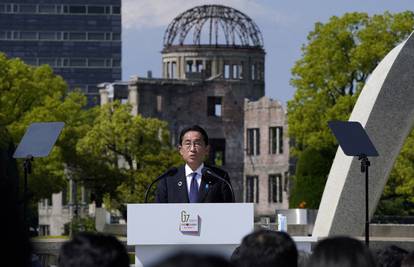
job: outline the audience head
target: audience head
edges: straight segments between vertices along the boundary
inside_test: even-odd
[[[401,267],[414,267],[414,252],[410,252],[412,253],[407,254],[404,258],[401,263]]]
[[[375,262],[373,257],[368,248],[361,242],[353,238],[339,236],[325,239],[318,242],[315,247],[312,254],[309,259],[307,267],[329,267],[333,266],[342,267],[376,267]]]
[[[299,250],[301,251],[298,251],[298,267],[303,267],[307,266],[309,259],[311,254],[307,252],[303,251]]]
[[[196,267],[194,266],[201,267],[234,267],[231,263],[222,257],[216,255],[208,254],[202,254],[187,252],[181,252],[168,257],[152,266],[155,267]]]
[[[129,258],[126,250],[123,244],[114,237],[109,235],[89,233],[78,233],[72,240],[71,240],[62,245],[59,256],[59,267],[129,267]]]
[[[404,258],[408,253],[407,251],[401,248],[394,245],[392,245],[382,249],[376,251],[376,255],[377,261],[379,267],[400,267],[401,263]]]
[[[233,254],[231,259],[234,264],[240,267],[251,267],[255,266],[266,267],[297,267],[298,255],[296,245],[290,236],[286,233],[267,230],[258,230],[244,237],[240,246]]]

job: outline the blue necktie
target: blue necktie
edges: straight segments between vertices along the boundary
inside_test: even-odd
[[[196,178],[197,177],[197,173],[195,171],[192,176],[191,185],[190,183],[190,188],[189,199],[190,203],[197,203],[198,201],[198,186]]]

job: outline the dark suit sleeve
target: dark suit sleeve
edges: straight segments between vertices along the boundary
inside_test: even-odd
[[[167,184],[166,180],[168,179],[161,179],[163,180],[159,181],[156,192],[156,196],[155,201],[157,203],[168,203],[168,195]]]
[[[222,196],[223,202],[233,202],[232,195],[231,191],[229,187],[226,183],[222,182],[221,189]],[[230,184],[231,185],[230,177],[229,176],[227,172],[224,172],[225,174],[223,178],[227,180]]]

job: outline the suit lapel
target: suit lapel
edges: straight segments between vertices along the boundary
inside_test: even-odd
[[[184,165],[183,165],[178,168],[178,172],[176,176],[177,180],[177,182],[176,184],[178,188],[177,188],[176,192],[178,192],[178,198],[184,201],[182,202],[185,203],[189,203],[187,181],[185,174],[185,170]]]
[[[211,185],[211,180],[204,176],[202,176],[201,182],[199,190],[198,202],[201,203],[203,202],[209,191],[212,184]]]

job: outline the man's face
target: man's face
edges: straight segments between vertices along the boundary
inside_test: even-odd
[[[200,132],[194,131],[188,131],[183,136],[181,145],[179,147],[179,151],[182,157],[185,161],[191,168],[194,172],[201,164],[204,160],[204,158],[208,155],[209,151],[209,146],[205,144],[205,143]]]

